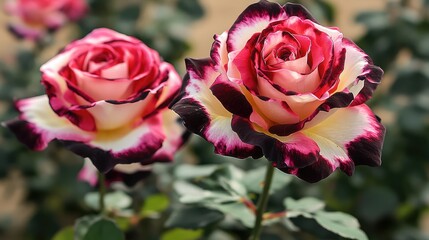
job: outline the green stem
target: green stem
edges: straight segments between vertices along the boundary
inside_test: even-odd
[[[250,240],[258,240],[261,232],[262,226],[263,215],[265,211],[268,200],[269,195],[269,191],[271,184],[274,172],[274,168],[270,162],[268,162],[268,163],[265,176],[263,191],[258,201],[257,207],[255,224],[252,233]]]
[[[104,174],[100,172],[98,173],[99,191],[99,200],[100,212],[101,214],[105,214],[105,203],[104,199],[106,191],[105,178]]]

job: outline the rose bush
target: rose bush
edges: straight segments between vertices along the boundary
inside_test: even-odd
[[[63,25],[68,21],[76,21],[83,17],[87,11],[88,7],[85,0],[8,0],[5,5],[5,10],[10,14],[16,18],[15,22],[10,24],[10,29],[16,36],[29,39],[36,40],[41,38],[47,30],[52,31],[57,29]]]
[[[34,150],[43,150],[53,139],[59,139],[72,151],[83,157],[90,158],[95,166],[102,172],[107,172],[117,164],[139,163],[144,165],[159,161],[170,161],[178,148],[182,145],[187,134],[175,115],[167,106],[181,87],[181,79],[171,64],[162,61],[156,51],[148,47],[137,39],[106,29],[97,29],[82,39],[71,43],[56,56],[41,67],[42,77],[41,81],[46,90],[46,95],[16,101],[16,106],[20,112],[19,119],[4,124],[14,132],[18,139]]]
[[[209,59],[187,59],[186,66],[188,73],[185,79],[184,88],[172,107],[182,118],[187,128],[214,144],[216,153],[240,158],[265,156],[276,167],[287,173],[293,174],[309,182],[316,182],[330,175],[337,167],[349,175],[353,173],[355,165],[377,166],[381,164],[380,156],[384,133],[384,128],[376,117],[364,102],[369,99],[380,81],[383,71],[372,63],[371,59],[358,47],[336,28],[329,28],[319,25],[302,6],[294,4],[281,5],[263,0],[248,7],[238,18],[229,30],[220,35],[216,35]]]

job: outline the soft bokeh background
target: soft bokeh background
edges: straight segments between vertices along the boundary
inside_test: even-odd
[[[370,104],[386,125],[387,132],[383,156],[383,165],[379,168],[358,167],[353,177],[349,178],[340,172],[317,184],[308,184],[296,179],[288,187],[275,194],[270,202],[270,209],[278,209],[277,205],[286,196],[294,197],[313,196],[325,200],[329,209],[347,212],[357,217],[370,239],[429,239],[429,44],[429,0],[301,0],[324,25],[338,26],[345,35],[358,43],[386,73],[381,85]],[[90,2],[93,9],[87,17],[77,24],[70,24],[55,33],[51,42],[36,52],[33,43],[18,40],[7,31],[6,25],[10,19],[4,12],[0,12],[0,121],[17,116],[11,100],[40,94],[43,90],[39,83],[38,67],[71,40],[81,37],[92,28],[106,25],[144,40],[148,45],[158,50],[165,59],[174,62],[183,75],[183,57],[202,58],[208,56],[214,34],[219,34],[228,29],[245,7],[255,1],[233,0],[194,0],[134,1],[94,0]],[[62,227],[73,224],[75,219],[91,211],[86,208],[82,200],[83,196],[92,189],[86,184],[75,180],[76,174],[83,162],[77,157],[61,148],[59,144],[52,144],[47,151],[36,153],[24,148],[6,129],[0,129],[0,239],[49,239]],[[245,170],[264,163],[262,160],[238,160],[214,155],[212,147],[194,136],[190,145],[180,152],[178,162],[201,164],[232,162]],[[166,169],[162,169],[150,179],[145,180],[143,190],[133,193],[134,197],[142,199],[155,192],[166,192],[173,177],[169,175],[176,165],[172,165]],[[128,234],[129,239],[159,239],[159,233],[163,231],[163,216],[159,219],[145,219],[139,223],[140,229]],[[310,223],[298,223],[308,234],[294,234],[297,239],[315,239],[325,233]],[[241,239],[243,227],[232,225],[222,229],[232,239]],[[116,13],[105,16],[106,6],[114,7]],[[264,239],[283,239],[279,233],[277,237],[266,235]],[[329,234],[325,239],[334,239]],[[283,230],[273,229],[281,234]],[[152,230],[146,231],[148,225]]]

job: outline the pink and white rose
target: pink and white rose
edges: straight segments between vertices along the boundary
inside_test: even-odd
[[[14,132],[18,139],[34,150],[41,150],[47,147],[49,142],[56,139],[60,140],[72,151],[83,157],[89,158],[98,169],[104,173],[108,172],[117,164],[139,163],[144,165],[159,162],[171,161],[178,148],[183,144],[187,134],[172,111],[166,108],[181,87],[181,78],[170,63],[162,61],[158,53],[144,44],[139,40],[108,29],[96,29],[84,38],[71,43],[56,56],[41,67],[42,82],[46,90],[46,95],[20,100],[15,103],[20,115],[18,119],[4,124]]]
[[[214,144],[216,153],[241,158],[250,157],[258,158],[264,155],[273,165],[287,173],[293,174],[309,182],[316,182],[328,176],[338,167],[350,176],[357,165],[377,166],[381,164],[381,149],[384,136],[384,128],[376,117],[365,103],[371,96],[381,79],[383,73],[362,50],[340,32],[338,28],[330,28],[322,26],[300,5],[292,4],[281,5],[263,0],[249,6],[238,18],[229,30],[214,37],[210,58],[201,60],[187,59],[186,66],[188,73],[184,81],[185,86],[172,107],[182,118],[189,129]]]
[[[6,12],[15,17],[15,21],[9,25],[11,30],[16,36],[33,40],[38,40],[48,31],[52,31],[59,28],[69,21],[76,21],[82,18],[86,14],[88,7],[85,0],[7,0],[5,6]]]

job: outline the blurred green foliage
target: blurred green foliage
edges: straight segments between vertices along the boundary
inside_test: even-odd
[[[276,174],[268,207],[268,212],[281,212],[297,206],[295,199],[306,197],[322,199],[328,212],[342,211],[355,216],[370,239],[418,240],[429,239],[429,213],[429,1],[398,0],[389,2],[383,11],[362,13],[355,19],[366,27],[366,33],[356,41],[387,74],[370,105],[380,114],[387,128],[382,167],[376,168],[358,167],[351,178],[338,173],[317,184],[310,184],[281,173]],[[196,239],[200,238],[213,240],[246,239],[249,233],[249,221],[238,200],[245,195],[252,201],[256,200],[260,192],[260,186],[254,183],[263,175],[259,167],[265,164],[265,160],[238,160],[213,154],[213,147],[195,136],[186,150],[177,157],[178,161],[170,165],[156,166],[152,177],[145,180],[144,187],[128,192],[134,201],[131,207],[138,215],[114,216],[116,227],[126,232],[126,239]],[[76,219],[94,212],[84,201],[86,195],[93,190],[88,184],[76,181],[76,175],[83,161],[54,143],[45,152],[31,152],[18,142],[8,131],[0,128],[0,176],[4,179],[10,178],[10,172],[17,171],[24,177],[27,195],[23,204],[34,205],[34,211],[24,230],[14,231],[10,222],[15,216],[0,216],[0,239],[48,239],[61,240],[70,239]],[[108,27],[139,38],[149,46],[157,50],[165,60],[180,65],[185,54],[191,47],[183,34],[190,23],[204,16],[204,10],[198,0],[156,0],[138,1],[90,0],[91,10],[88,16],[78,23],[78,31],[74,38],[78,39],[96,27]],[[0,122],[16,117],[13,100],[42,94],[43,90],[39,83],[39,55],[46,43],[41,42],[32,50],[20,50],[11,63],[0,63],[0,99],[2,110]],[[298,215],[293,218],[280,218],[270,223],[263,231],[262,239],[343,239],[330,232],[341,229],[341,222],[330,221],[330,215]],[[223,193],[215,196],[206,204],[190,207],[179,203],[181,186],[177,184],[179,180],[193,186],[215,188]],[[322,22],[334,22],[337,9],[326,1],[318,0],[292,1],[302,3]],[[240,187],[233,183],[239,174],[216,174],[220,171],[230,171],[234,168],[246,177],[240,181]],[[104,219],[96,219],[99,223],[94,232],[114,223]],[[234,167],[216,168],[223,163],[233,163]],[[182,165],[190,162],[190,155],[198,166]],[[213,198],[222,200],[217,206],[213,206]],[[290,202],[285,207],[285,198]],[[209,175],[214,178],[204,179]]]

